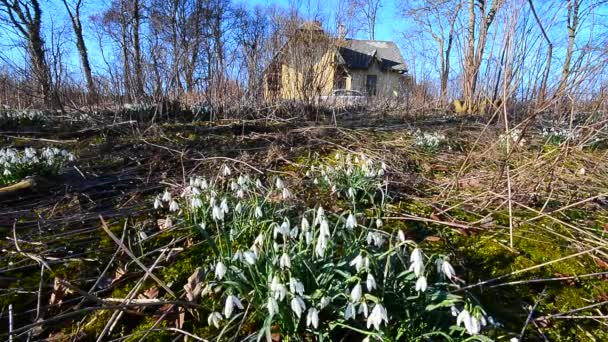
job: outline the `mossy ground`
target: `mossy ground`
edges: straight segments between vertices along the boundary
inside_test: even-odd
[[[497,179],[505,155],[497,146],[493,152],[489,147],[497,135],[473,144],[483,126],[474,124],[449,124],[420,126],[424,130],[441,129],[448,136],[448,143],[435,153],[421,151],[412,146],[412,130],[402,125],[391,129],[377,129],[373,127],[355,127],[351,129],[323,129],[306,132],[277,124],[261,126],[240,122],[217,125],[207,122],[190,124],[168,123],[157,126],[153,135],[137,136],[123,132],[105,132],[85,138],[70,146],[81,159],[79,167],[88,175],[141,166],[139,177],[147,182],[179,182],[184,176],[181,171],[194,169],[196,174],[208,174],[223,161],[200,161],[207,156],[236,158],[263,170],[268,169],[285,174],[289,182],[300,184],[300,176],[308,166],[330,161],[337,151],[359,151],[386,161],[389,166],[391,201],[386,216],[397,217],[407,215],[427,219],[423,221],[404,219],[386,220],[386,231],[403,230],[407,237],[423,244],[426,249],[450,255],[459,275],[470,284],[494,278],[571,255],[585,248],[583,237],[565,225],[545,217],[529,221],[538,214],[521,207],[513,209],[514,247],[509,247],[509,214],[502,200],[493,197],[489,204],[470,200],[474,197],[504,190],[504,177]],[[602,272],[606,269],[591,255],[583,255],[529,271],[483,286],[471,289],[488,312],[505,326],[496,332],[496,337],[507,331],[519,333],[529,313],[529,308],[539,301],[534,317],[565,312],[603,300],[608,296],[608,283],[601,278],[594,277],[560,281],[529,282],[497,287],[492,286],[509,281],[525,281]],[[588,149],[565,155],[562,145],[536,143],[524,147],[509,160],[518,200],[536,210],[554,210],[597,193],[597,189],[608,186],[603,177],[605,166],[593,169],[582,179],[574,173],[606,152],[599,148]],[[110,221],[110,230],[118,237],[127,227],[126,244],[149,266],[159,254],[142,257],[147,253],[185,235],[191,236],[179,245],[184,251],[175,253],[158,267],[155,274],[176,291],[181,291],[187,279],[210,253],[194,230],[185,228],[159,233],[155,214],[145,211],[131,215],[125,226],[127,216]],[[88,224],[97,225],[83,249],[72,245],[73,238],[55,239],[52,246],[83,251],[78,259],[53,266],[54,274],[46,273],[43,282],[51,285],[54,277],[61,277],[84,289],[88,288],[117,248],[116,244],[100,227],[98,221],[88,220]],[[601,323],[591,320],[549,320],[536,321],[526,332],[528,339],[541,339],[540,330],[551,340],[569,341],[608,340]],[[11,272],[9,262],[22,262],[25,257],[13,254],[2,259],[6,277],[20,280],[9,282],[0,297],[0,307],[18,303],[17,312],[34,306],[40,280],[39,266]],[[552,215],[565,223],[589,228],[589,232],[605,239],[608,216],[605,206],[590,202]],[[99,310],[73,320],[46,326],[46,333],[61,331],[66,337],[83,334],[89,339],[97,335],[106,324],[111,311]],[[123,253],[119,253],[108,273],[112,277],[118,266],[128,265],[127,274],[104,290],[95,293],[101,298],[124,298],[144,272]],[[112,332],[111,337],[128,336],[128,340],[139,340],[158,319],[158,307],[144,309],[143,316],[127,315]],[[102,202],[104,210],[137,203],[137,208],[151,207],[153,193],[159,193],[164,186],[157,183],[154,192],[124,187],[125,198]],[[331,189],[312,192],[303,185],[295,189],[304,206],[321,205],[332,207]],[[206,312],[201,311],[196,319],[189,314],[183,329],[203,337],[212,334],[206,322]],[[31,227],[32,231],[18,231],[19,237],[33,241],[47,241]],[[154,331],[147,336],[147,340],[165,340],[174,335],[166,331]],[[50,235],[68,232],[79,225],[72,223],[68,226],[55,225]],[[548,165],[556,160],[561,172],[550,179]],[[157,236],[139,243],[137,236],[140,229]],[[536,180],[521,166],[535,162]],[[470,226],[470,230],[439,224],[440,220]],[[255,322],[244,322],[243,331],[255,332]],[[36,217],[50,214],[50,208],[36,208]],[[168,319],[159,321],[158,328],[174,326],[174,322]],[[31,318],[31,314],[18,317],[17,324],[24,324]],[[534,194],[525,190],[533,181],[538,183]],[[156,284],[149,280],[141,288],[139,294]],[[67,213],[74,209],[67,205],[54,208]],[[1,248],[12,249],[14,244],[3,240]],[[45,252],[45,246],[27,249],[37,253]],[[558,182],[560,191],[550,192],[550,186]],[[480,224],[481,219],[491,217],[491,224]],[[11,232],[10,226],[0,225],[3,232]],[[48,311],[55,314],[63,309],[54,307]],[[46,302],[51,290],[47,288],[43,296]],[[184,154],[168,151],[153,145],[159,145]],[[451,195],[442,197],[449,187]]]

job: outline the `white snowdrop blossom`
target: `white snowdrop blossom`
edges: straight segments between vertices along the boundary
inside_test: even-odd
[[[320,303],[320,308],[322,309],[326,307],[331,303],[331,299],[329,297],[325,296],[321,298]]]
[[[270,287],[271,291],[273,294],[274,298],[280,301],[283,301],[287,293],[287,288],[281,283],[276,275],[272,279]]]
[[[298,296],[296,296],[291,300],[290,305],[292,310],[297,317],[300,318],[302,314],[306,309],[306,306],[303,300],[303,299]]]
[[[163,194],[162,199],[165,202],[170,202],[172,197],[171,196],[170,192],[167,190],[165,190]]]
[[[254,214],[257,219],[262,218],[263,214],[262,210],[260,206],[256,206]]]
[[[225,198],[223,198],[220,204],[220,208],[224,214],[230,213],[229,212],[229,208],[227,203],[227,199]]]
[[[245,251],[243,254],[245,261],[251,265],[254,265],[257,261],[257,255],[252,251]]]
[[[350,298],[352,302],[357,302],[361,299],[362,293],[362,288],[360,283],[357,283],[352,289],[350,294]]]
[[[154,205],[154,209],[157,209],[162,208],[162,203],[159,197],[158,196],[155,198]],[[6,169],[5,171],[7,171]]]
[[[308,231],[310,227],[310,225],[306,217],[303,217],[300,224],[302,231]]]
[[[441,266],[441,269],[442,271],[448,279],[452,279],[455,275],[455,271],[451,264],[448,262],[444,260]]]
[[[223,221],[224,219],[224,212],[221,208],[217,206],[213,206],[212,211],[212,216],[214,220],[219,221]]]
[[[359,306],[358,312],[356,313],[361,314],[366,318],[368,318],[369,312],[368,306],[367,303],[363,302],[359,305]]]
[[[208,317],[207,319],[208,325],[212,325],[216,327],[214,328],[219,328],[219,324],[222,319],[223,319],[222,315],[218,312],[212,312]]]
[[[348,189],[348,196],[353,199],[354,199],[356,194],[354,189],[352,187]]]
[[[234,310],[235,305],[238,309],[243,310],[244,308],[242,304],[239,299],[235,296],[231,295],[229,295],[226,300],[224,310],[224,316],[228,319],[230,318]]]
[[[378,229],[381,229],[383,225],[383,221],[379,218],[377,220],[376,218],[375,224]]]
[[[279,261],[280,268],[284,269],[285,268],[291,268],[291,260],[288,254],[287,253],[283,253]]]
[[[350,266],[354,266],[357,272],[360,272],[363,268],[367,269],[369,265],[369,260],[367,257],[363,257],[360,253],[349,263]]]
[[[417,248],[415,248],[412,252],[410,259],[411,264],[409,270],[411,271],[413,270],[417,278],[420,276],[424,269],[424,264],[423,255],[421,249]]]
[[[279,177],[278,176],[275,182],[275,185],[276,187],[279,191],[283,190],[284,186],[284,184],[281,178]]]
[[[228,166],[224,164],[222,168],[222,174],[225,178],[226,177],[231,175],[231,171],[229,167]]]
[[[367,243],[371,245],[372,244],[378,248],[382,247],[385,241],[383,234],[377,232],[369,231],[367,235]]]
[[[277,301],[272,297],[269,297],[267,301],[267,306],[266,304],[269,314],[269,316],[272,317],[279,312],[279,309]]]
[[[227,270],[226,266],[220,261],[218,262],[217,263],[215,269],[215,276],[217,280],[222,280]]]
[[[376,330],[380,330],[380,326],[384,320],[387,325],[388,323],[388,319],[386,309],[380,304],[375,304],[375,305],[371,313],[367,319],[367,328],[369,328],[373,325]]]
[[[368,290],[368,291],[372,291],[377,287],[375,279],[371,273],[368,273],[366,281],[366,286]]]
[[[243,213],[242,212],[242,206],[241,202],[238,202],[236,206],[235,207],[235,212],[239,214]]]
[[[318,318],[319,311],[315,308],[310,308],[308,311],[306,322],[307,327],[311,327],[311,326],[316,329],[318,328],[319,320],[319,316]]]
[[[179,210],[179,206],[177,202],[174,200],[172,200],[170,204],[169,209],[171,212],[175,212]]]
[[[415,289],[416,291],[425,292],[425,291],[427,287],[427,282],[426,277],[422,275],[417,280],[415,285]]]
[[[348,229],[352,229],[358,226],[357,225],[357,224],[355,216],[351,213],[348,217],[346,221],[346,228]]]
[[[465,309],[460,312],[457,318],[457,325],[459,326],[463,324],[468,334],[473,335],[478,335],[481,330],[482,325],[487,324],[485,319],[482,314],[480,317],[475,317]]]
[[[345,321],[351,318],[355,318],[356,316],[356,312],[355,307],[353,303],[349,302],[346,307],[344,314]]]
[[[297,294],[301,296],[304,294],[304,286],[302,282],[298,279],[293,277],[291,277],[289,281],[289,284],[290,292],[294,294]]]
[[[406,238],[404,232],[401,230],[399,230],[397,236],[398,236],[398,240],[401,242],[405,242],[406,240]]]
[[[198,197],[193,197],[191,201],[191,205],[193,209],[199,208],[203,206],[202,200]]]
[[[286,200],[290,198],[291,197],[291,193],[290,192],[287,188],[283,188],[282,191],[282,196],[283,200]]]

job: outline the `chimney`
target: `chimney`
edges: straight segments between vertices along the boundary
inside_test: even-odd
[[[344,40],[346,35],[346,26],[344,24],[340,23],[338,26],[338,37],[340,40]]]

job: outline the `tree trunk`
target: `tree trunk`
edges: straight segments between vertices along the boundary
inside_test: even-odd
[[[561,77],[556,95],[559,95],[565,92],[566,88],[567,81],[570,74],[570,67],[578,25],[579,19],[579,12],[580,4],[579,0],[568,0],[568,43],[563,67]]]
[[[141,50],[140,41],[140,31],[141,13],[140,4],[139,0],[133,0],[133,10],[132,14],[133,26],[133,39],[134,61],[135,82],[136,92],[136,96],[138,100],[142,99],[145,94],[144,91],[143,73],[142,66]]]
[[[74,10],[73,12],[66,1],[68,0],[63,0],[63,3],[67,11],[71,21],[75,36],[77,48],[80,56],[82,67],[90,97],[89,96],[90,101],[95,102],[97,95],[95,84],[93,79],[87,50],[82,31],[82,26],[80,18],[80,11],[82,4],[82,0],[77,0]]]

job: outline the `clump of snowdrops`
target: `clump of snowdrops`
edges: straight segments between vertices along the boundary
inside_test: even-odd
[[[523,138],[523,134],[522,130],[518,128],[514,128],[509,130],[508,134],[506,133],[499,135],[498,144],[502,149],[506,149],[508,143],[512,149],[512,147],[518,145],[522,148],[526,142],[525,138]]]
[[[547,143],[551,144],[558,145],[563,142],[568,141],[576,141],[579,137],[579,133],[576,129],[572,128],[553,127],[549,128],[544,127],[541,133],[542,137],[546,139]]]
[[[0,149],[0,184],[9,184],[18,181],[27,176],[37,173],[45,175],[52,175],[57,174],[66,163],[75,160],[74,155],[67,151],[53,147],[45,147],[39,150],[29,147],[23,150],[19,150],[12,148],[6,148]]]
[[[209,310],[206,314],[208,325],[217,332],[211,339],[224,340],[229,332],[244,326],[256,326],[256,332],[248,338],[270,340],[272,333],[279,333],[284,340],[334,339],[347,333],[366,341],[409,340],[440,335],[456,340],[479,334],[492,320],[473,300],[450,292],[463,284],[446,255],[427,254],[401,230],[394,230],[382,217],[387,196],[385,189],[385,165],[362,155],[337,155],[324,163],[308,169],[297,188],[286,178],[279,175],[267,176],[264,180],[245,174],[238,174],[227,165],[221,166],[218,175],[212,178],[193,177],[183,188],[167,189],[154,199],[154,208],[166,212],[169,221],[187,223],[200,234],[212,252],[199,267],[207,275],[200,286],[200,300]],[[306,206],[297,197],[304,187],[331,187],[332,209],[322,205]]]
[[[446,142],[446,138],[443,134],[436,132],[430,133],[417,130],[414,134],[414,145],[424,151],[432,153],[433,152],[437,152]]]
[[[2,108],[0,111],[0,125],[13,124],[29,124],[33,123],[42,122],[49,119],[48,113],[40,110],[29,109],[23,110],[18,110],[7,108]]]

